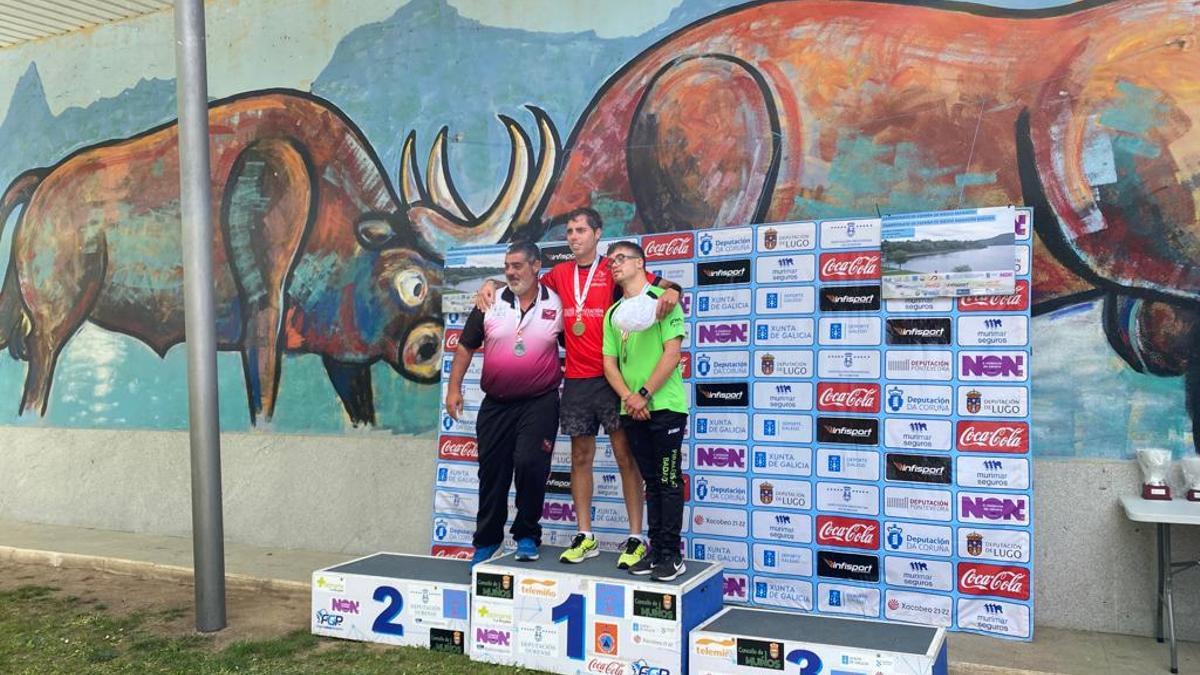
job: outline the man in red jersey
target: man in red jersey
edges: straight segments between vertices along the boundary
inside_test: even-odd
[[[595,438],[602,424],[609,436],[620,474],[630,533],[618,560],[618,568],[626,569],[639,562],[647,551],[642,530],[644,495],[643,480],[630,451],[626,435],[620,427],[619,399],[604,377],[602,349],[604,313],[622,293],[612,276],[610,263],[596,251],[602,235],[602,220],[598,213],[587,207],[566,213],[566,240],[576,260],[559,263],[542,278],[542,283],[562,298],[566,360],[565,380],[560,405],[560,431],[571,437],[572,459],[571,479],[572,493],[579,529],[570,546],[560,557],[562,562],[577,563],[599,554],[598,545],[592,532],[591,515]],[[657,314],[660,318],[667,315],[679,302],[681,288],[648,272],[647,280],[668,290],[658,300]],[[477,306],[484,311],[491,305],[497,285],[485,282],[477,298]]]

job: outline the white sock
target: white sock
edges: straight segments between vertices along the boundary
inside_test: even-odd
[[[594,539],[593,533],[590,531],[586,531],[580,530],[579,533],[585,535],[586,538],[590,539]]]
[[[640,533],[632,533],[628,536],[639,539],[643,544],[648,544],[648,540],[643,534],[639,532]]]

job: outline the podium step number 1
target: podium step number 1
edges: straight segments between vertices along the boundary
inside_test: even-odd
[[[540,561],[517,562],[509,555],[475,566],[471,622],[471,659],[558,673],[579,672],[650,675],[676,675],[687,672],[688,631],[719,611],[722,605],[723,579],[720,564],[687,560],[687,572],[671,582],[660,583],[616,569],[616,554],[605,553],[576,565],[564,565],[557,560],[562,549],[543,547]]]

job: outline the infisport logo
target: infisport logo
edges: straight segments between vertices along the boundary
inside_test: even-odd
[[[881,290],[879,285],[852,285],[850,286],[830,286],[822,287],[820,294],[820,308],[822,312],[868,312],[880,310]]]
[[[681,260],[693,257],[694,243],[693,234],[689,232],[654,235],[649,235],[643,238],[641,245],[646,255],[646,259],[650,261],[659,260]]]
[[[941,456],[932,456],[894,453],[887,453],[886,458],[886,479],[891,481],[940,484],[949,484],[953,482],[950,457]]]
[[[750,260],[746,259],[739,260],[702,262],[697,264],[698,285],[703,286],[737,284],[750,283]]]
[[[817,440],[821,443],[830,443],[864,445],[878,445],[879,441],[878,426],[878,420],[871,418],[827,417],[817,417]]]
[[[823,577],[877,583],[879,579],[879,558],[874,555],[853,554],[822,550],[817,552],[817,575]]]
[[[698,383],[693,384],[695,392],[695,405],[699,407],[747,407],[749,403],[749,386],[746,382],[734,383]]]
[[[891,345],[948,345],[952,343],[951,320],[947,318],[914,318],[912,319],[888,319],[886,326],[886,344]]]

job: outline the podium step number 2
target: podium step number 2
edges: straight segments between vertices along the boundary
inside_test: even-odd
[[[379,553],[315,572],[312,579],[312,609],[311,632],[323,636],[395,645],[420,647],[442,652],[469,654],[470,587],[471,573],[468,561],[422,556]]]

